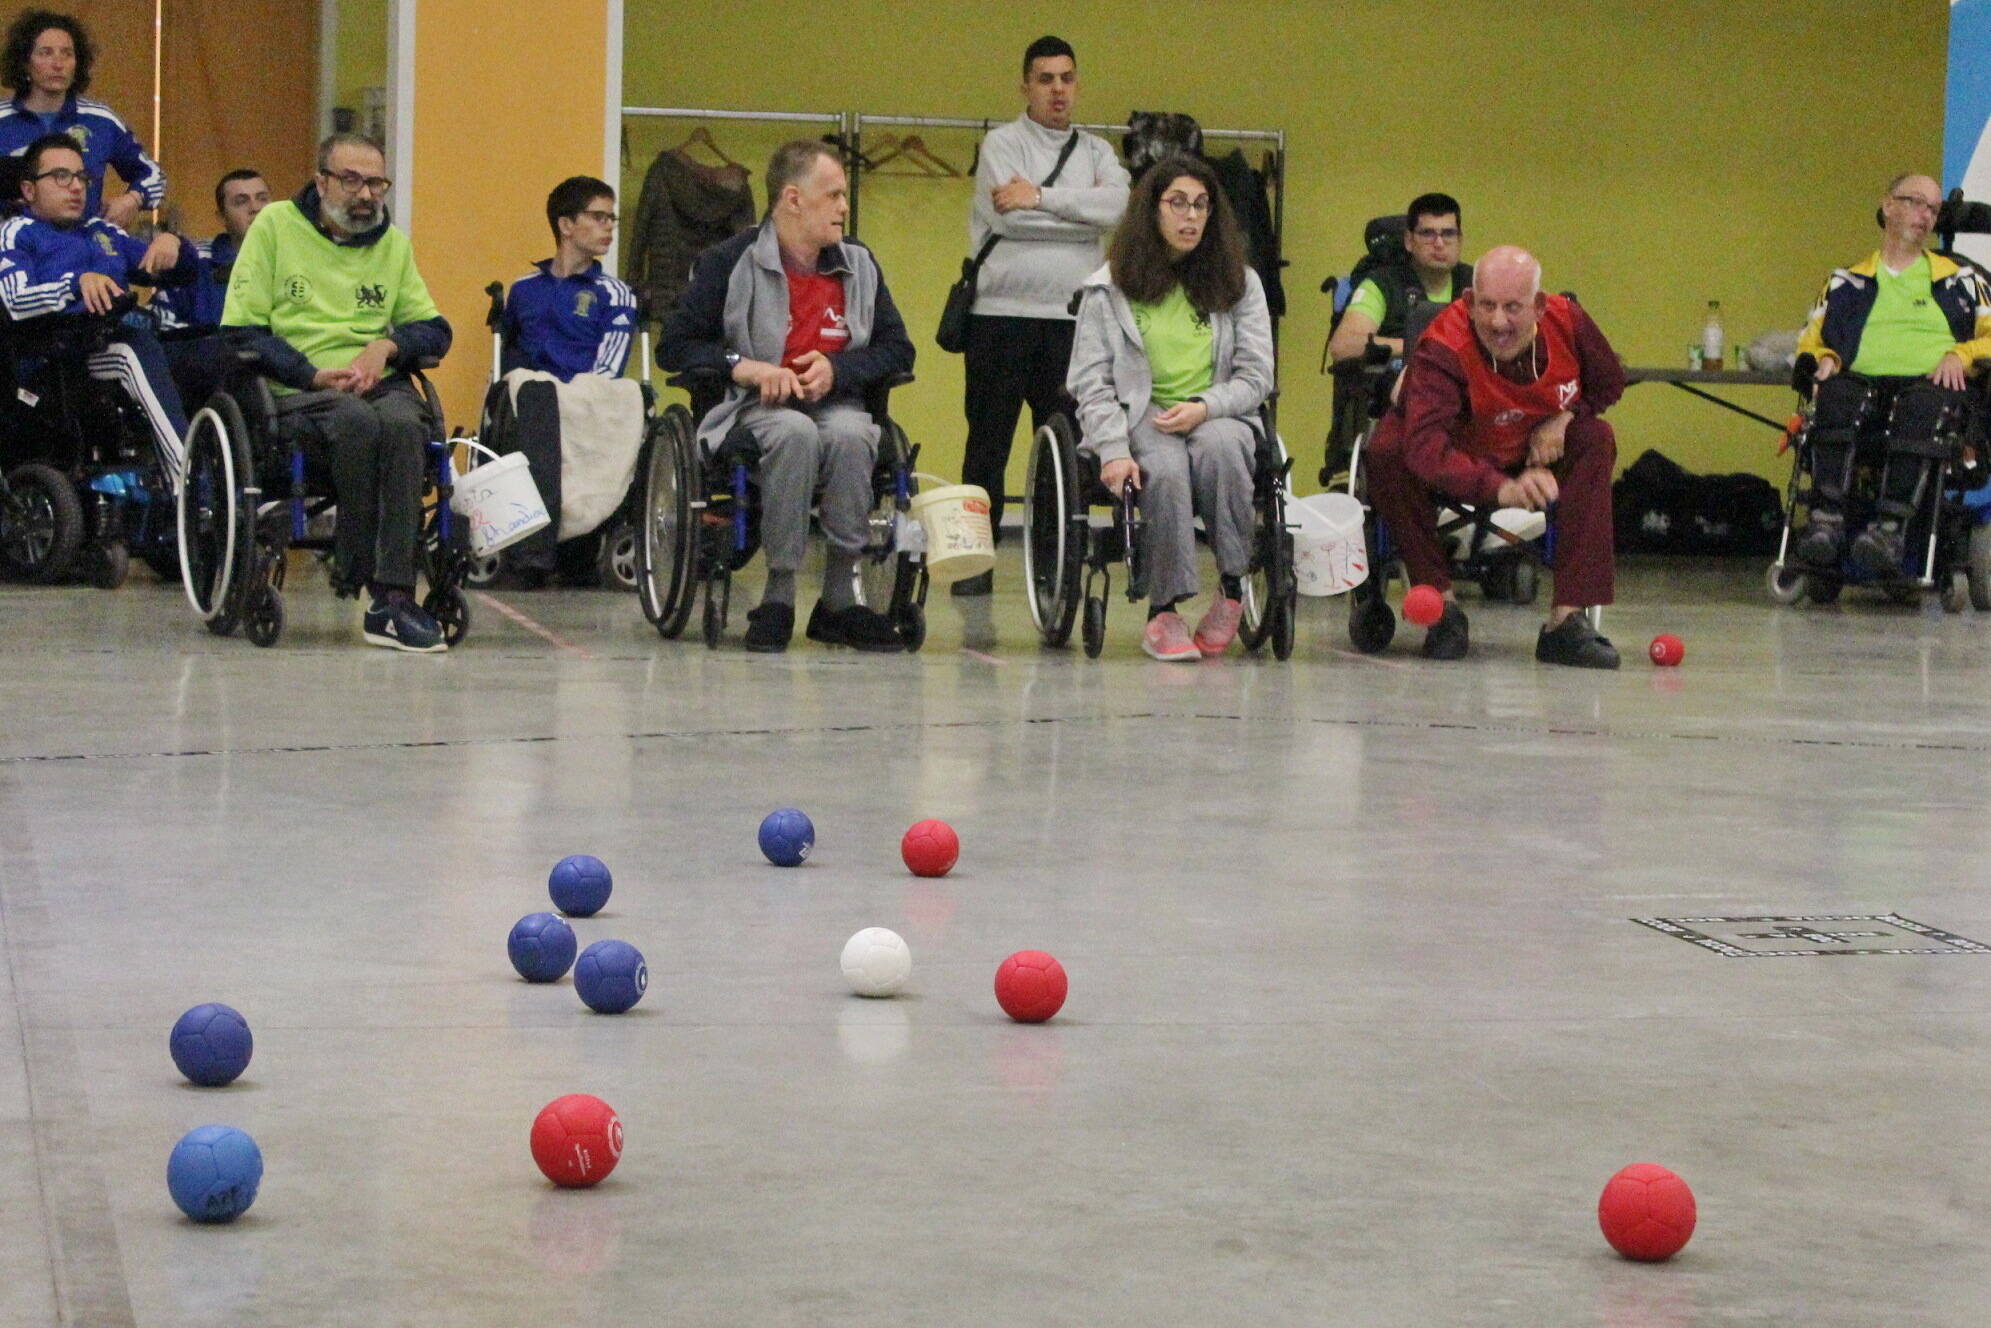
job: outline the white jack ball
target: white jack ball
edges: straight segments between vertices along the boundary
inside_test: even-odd
[[[872,927],[861,930],[851,937],[842,951],[841,965],[844,976],[856,994],[868,997],[886,997],[897,993],[909,978],[912,967],[912,958],[909,946],[897,933],[885,928]]]

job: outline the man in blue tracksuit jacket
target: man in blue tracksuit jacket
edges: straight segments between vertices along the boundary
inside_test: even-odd
[[[578,176],[561,182],[548,197],[547,218],[557,244],[555,256],[534,265],[534,271],[514,281],[508,294],[501,328],[504,372],[522,368],[548,373],[566,382],[585,372],[619,378],[624,372],[636,326],[636,303],[631,287],[604,272],[600,260],[614,242],[616,220],[614,190],[594,177]]]
[[[51,133],[31,144],[23,155],[21,194],[28,213],[0,224],[0,305],[16,323],[59,312],[105,314],[130,285],[190,281],[195,271],[192,246],[163,231],[148,246],[101,218],[85,218],[85,159],[66,135]],[[121,322],[115,341],[89,358],[91,376],[120,383],[141,407],[152,430],[161,464],[177,487],[187,424],[180,399],[148,315],[136,314]]]

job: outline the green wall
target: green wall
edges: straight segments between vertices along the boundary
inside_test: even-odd
[[[387,0],[339,0],[336,63],[336,92],[334,105],[360,110],[360,92],[364,87],[385,85],[388,49]]]
[[[1330,310],[1318,284],[1358,256],[1362,223],[1429,188],[1454,193],[1465,204],[1468,257],[1500,242],[1523,243],[1543,258],[1550,287],[1575,290],[1630,364],[1683,364],[1709,299],[1721,299],[1731,340],[1800,324],[1826,272],[1873,247],[1872,206],[1892,172],[1938,169],[1948,13],[1944,0],[1817,6],[1684,0],[1653,8],[1608,0],[1556,5],[1248,2],[1224,6],[850,1],[815,13],[755,1],[627,0],[624,79],[626,104],[1013,117],[1022,47],[1046,30],[1067,37],[1080,53],[1082,120],[1116,124],[1133,108],[1189,111],[1210,127],[1285,128],[1290,158],[1286,234],[1289,316],[1281,327],[1283,432],[1303,491],[1312,490],[1328,419],[1329,383],[1318,371]],[[961,450],[960,361],[932,346],[931,331],[966,244],[967,183],[872,174],[864,179],[860,235],[877,253],[919,346],[919,382],[894,404],[930,470],[955,474]],[[1752,470],[1782,479],[1774,433],[1660,385],[1636,387],[1614,413],[1623,463],[1655,446],[1696,471]],[[682,140],[689,125],[632,122],[624,190],[635,191],[652,152]],[[722,146],[758,170],[780,129],[713,125]],[[975,136],[928,131],[927,144],[966,169]],[[1749,387],[1734,397],[1780,419],[1792,404],[1787,392]],[[1021,447],[1010,483],[1021,486]]]

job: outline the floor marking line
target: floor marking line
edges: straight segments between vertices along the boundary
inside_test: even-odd
[[[595,657],[585,648],[567,641],[526,614],[487,592],[477,591],[473,595],[482,603],[492,608],[512,622],[544,640],[558,649],[584,659],[591,660]]]

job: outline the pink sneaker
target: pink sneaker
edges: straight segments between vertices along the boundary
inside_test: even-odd
[[[1194,644],[1204,656],[1215,656],[1224,653],[1235,638],[1242,617],[1243,607],[1240,600],[1218,596],[1211,604],[1199,622],[1194,635]]]
[[[1201,652],[1190,638],[1187,625],[1179,614],[1169,610],[1152,619],[1147,623],[1142,640],[1142,649],[1151,657],[1164,662],[1193,661],[1201,658]]]

